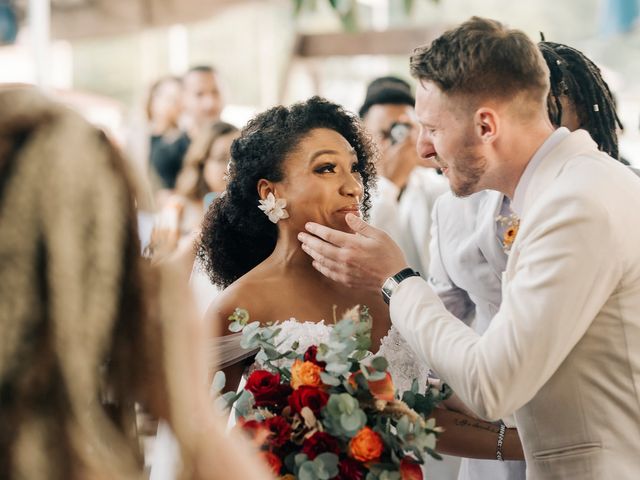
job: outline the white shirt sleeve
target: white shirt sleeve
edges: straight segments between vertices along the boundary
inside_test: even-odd
[[[442,256],[438,224],[439,224],[438,213],[440,202],[436,201],[433,209],[431,218],[432,222],[431,229],[430,256],[429,272],[427,280],[431,288],[435,291],[442,301],[446,309],[459,319],[468,324],[473,320],[473,315],[475,311],[475,305],[470,298],[467,292],[455,285],[450,277]]]

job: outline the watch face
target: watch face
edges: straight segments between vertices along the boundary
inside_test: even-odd
[[[393,292],[398,284],[393,277],[389,277],[384,283],[381,290],[382,290],[382,294],[384,299],[387,304],[389,304],[390,299]]]

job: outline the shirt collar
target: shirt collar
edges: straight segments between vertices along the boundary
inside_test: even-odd
[[[571,133],[566,127],[560,127],[551,134],[538,149],[528,163],[515,189],[513,198],[511,204],[511,208],[517,215],[521,214],[524,204],[527,189],[535,171],[541,162],[548,154],[555,147]]]

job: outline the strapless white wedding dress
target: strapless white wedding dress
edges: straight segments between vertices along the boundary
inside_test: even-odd
[[[417,380],[422,393],[425,388],[429,369],[415,355],[393,325],[389,332],[381,341],[380,349],[374,355],[384,356],[388,362],[388,370],[391,375],[396,389],[402,391],[410,390],[413,380]],[[293,318],[279,323],[281,330],[278,337],[279,351],[290,350],[293,343],[298,342],[297,352],[304,353],[309,346],[328,342],[332,326],[322,322],[301,322]],[[180,466],[178,446],[168,425],[161,421],[159,425],[151,461],[150,480],[176,480]],[[256,351],[247,351],[240,346],[242,332],[211,340],[209,356],[221,369],[239,362],[256,353]],[[230,424],[234,423],[232,414]]]

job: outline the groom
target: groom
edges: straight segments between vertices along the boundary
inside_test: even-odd
[[[462,197],[484,189],[498,190],[511,199],[511,207],[519,218],[503,278],[503,303],[482,337],[448,313],[426,282],[407,269],[405,258],[389,237],[353,216],[347,218],[356,234],[350,235],[310,223],[300,236],[304,250],[314,258],[314,266],[329,277],[346,284],[381,289],[389,301],[392,320],[411,346],[442,376],[475,412],[491,421],[515,414],[527,461],[529,479],[563,479],[636,478],[640,468],[637,446],[640,442],[640,249],[640,210],[628,207],[640,204],[640,179],[599,150],[585,131],[553,130],[547,114],[548,71],[537,48],[522,32],[508,29],[496,21],[473,18],[415,52],[411,60],[412,73],[419,81],[415,104],[422,130],[417,146],[422,157],[435,157],[447,175],[454,193]]]

